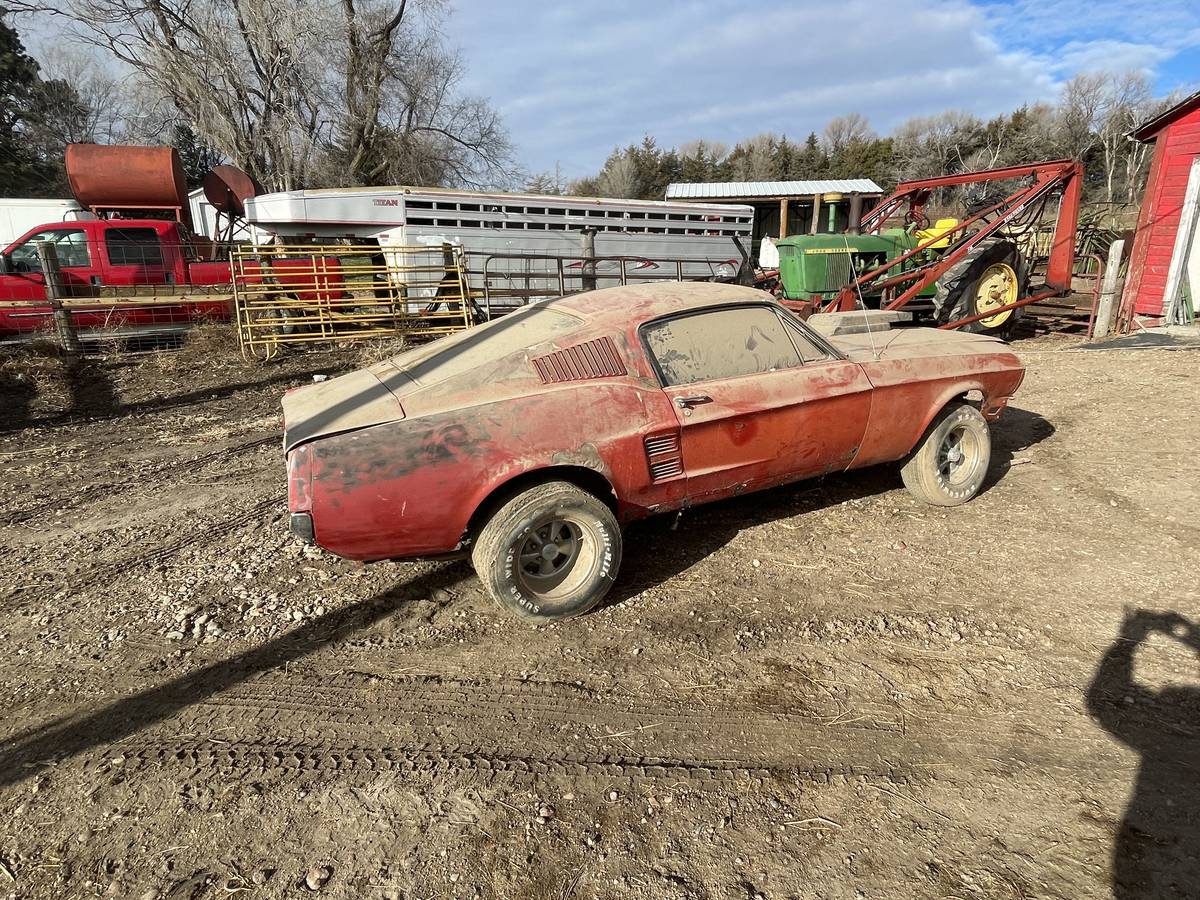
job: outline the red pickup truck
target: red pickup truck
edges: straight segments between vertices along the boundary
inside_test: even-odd
[[[228,285],[231,280],[230,264],[225,261],[199,261],[196,248],[174,221],[147,219],[99,219],[48,224],[35,228],[0,253],[0,337],[42,330],[50,324],[51,307],[35,303],[47,299],[36,242],[49,240],[55,245],[61,269],[65,297],[73,299],[95,298],[95,308],[72,310],[72,317],[78,329],[183,325],[200,318],[226,320],[231,316],[228,296],[188,296],[190,287]],[[164,285],[161,302],[147,296],[148,303],[136,305],[104,305],[104,298],[117,292],[102,289],[153,285]],[[129,293],[143,295],[148,293],[141,289]]]

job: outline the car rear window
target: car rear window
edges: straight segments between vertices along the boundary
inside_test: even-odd
[[[158,233],[153,228],[108,228],[105,233],[105,241],[110,263],[115,266],[134,266],[163,267],[164,261]]]
[[[533,304],[480,326],[437,340],[393,358],[390,362],[419,384],[436,382],[558,338],[581,327],[585,323],[577,317],[541,304]]]

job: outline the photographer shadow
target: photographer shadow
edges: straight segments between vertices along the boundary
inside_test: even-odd
[[[1155,631],[1176,639],[1200,658],[1200,627],[1178,614],[1140,610],[1126,617],[1121,633],[1102,658],[1086,696],[1088,711],[1109,734],[1141,755],[1134,791],[1117,832],[1113,854],[1112,889],[1115,900],[1162,900],[1200,897],[1200,687],[1173,686],[1155,692],[1137,683],[1134,676],[1134,652]]]

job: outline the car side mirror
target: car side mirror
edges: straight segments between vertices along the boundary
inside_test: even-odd
[[[10,257],[6,254],[0,254],[0,275],[10,274],[12,271],[12,265]]]

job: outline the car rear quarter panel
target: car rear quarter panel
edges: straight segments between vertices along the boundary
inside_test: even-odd
[[[865,361],[861,364],[873,386],[871,409],[863,444],[851,468],[898,460],[910,453],[935,417],[949,402],[972,391],[979,391],[984,399],[980,407],[988,419],[996,418],[1020,385],[1025,372],[1020,360],[1010,351]]]
[[[620,517],[629,520],[681,499],[682,479],[651,482],[643,444],[644,435],[676,426],[674,414],[660,389],[650,390],[629,378],[555,385],[524,396],[435,413],[325,438],[307,445],[311,461],[311,504],[317,543],[340,555],[363,560],[434,555],[457,550],[473,513],[497,490],[519,475],[561,466],[586,468],[603,476],[615,489]]]

